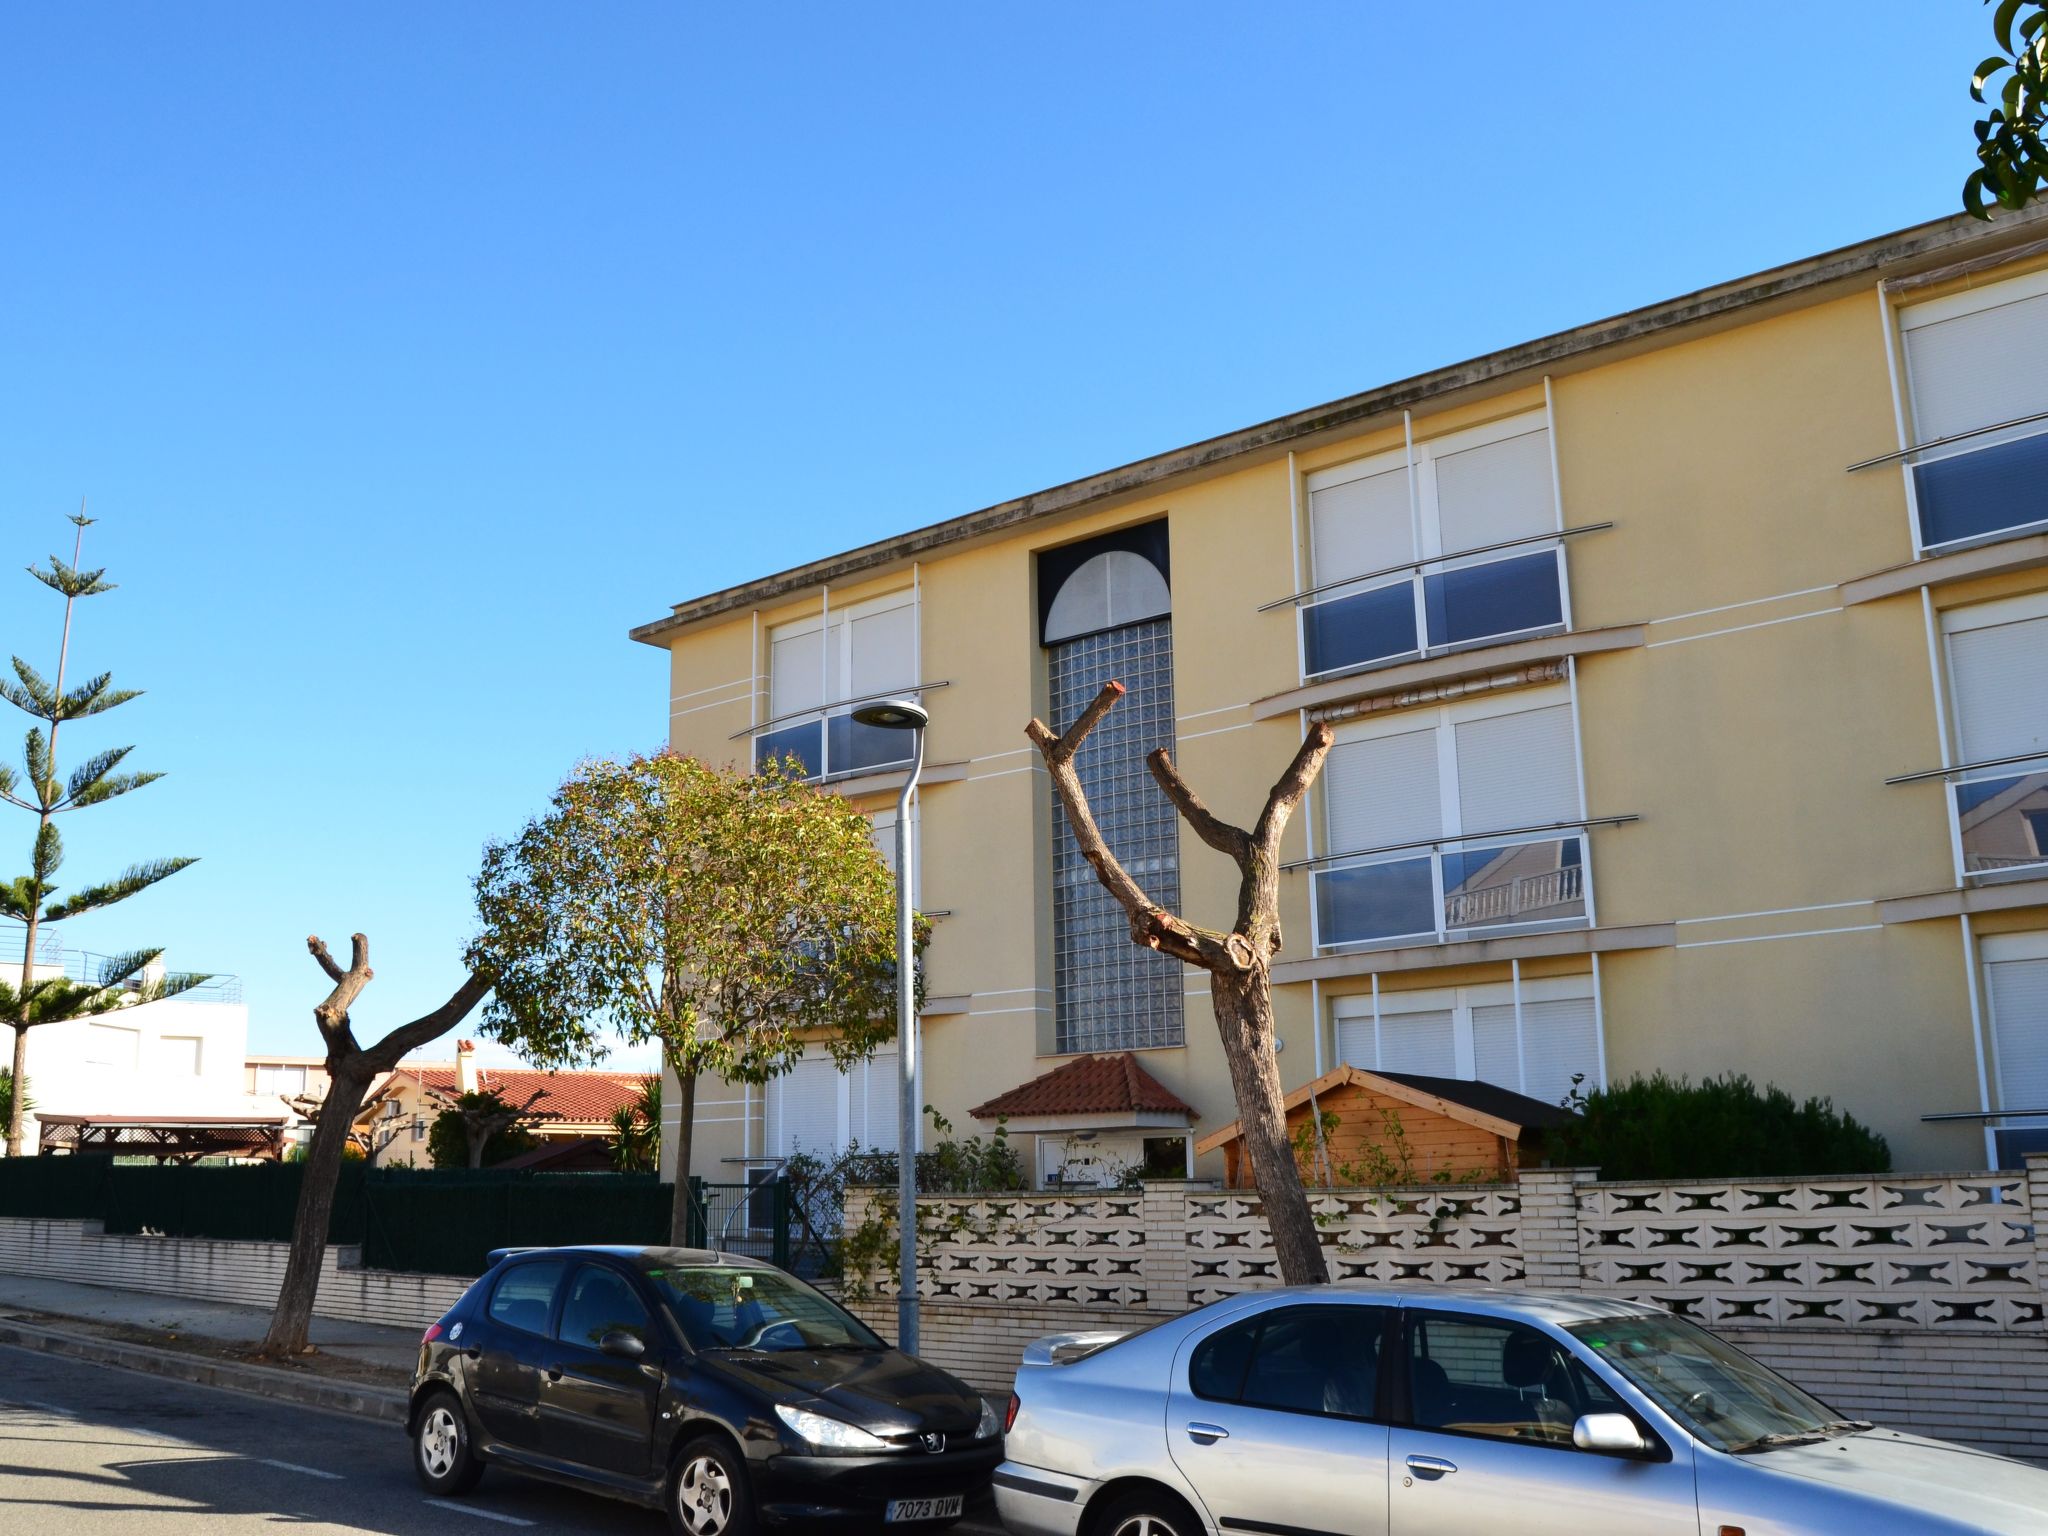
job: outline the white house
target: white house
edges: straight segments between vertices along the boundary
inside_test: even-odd
[[[246,1087],[247,1014],[238,978],[215,976],[200,987],[166,1000],[136,1003],[90,1019],[38,1026],[29,1033],[26,1072],[32,1106],[24,1152],[37,1148],[45,1123],[82,1120],[99,1124],[157,1122],[193,1125],[252,1125],[268,1119],[284,1120],[281,1105],[255,1106]],[[92,977],[104,957],[39,944],[36,976]],[[12,1061],[13,1031],[0,1024],[0,1065]]]

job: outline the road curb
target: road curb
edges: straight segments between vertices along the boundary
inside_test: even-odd
[[[401,1390],[305,1377],[292,1370],[212,1360],[189,1354],[8,1321],[0,1321],[0,1343],[85,1361],[393,1423],[404,1423],[408,1395]]]

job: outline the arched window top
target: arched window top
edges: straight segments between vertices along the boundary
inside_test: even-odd
[[[1046,644],[1167,615],[1172,608],[1168,584],[1155,565],[1142,555],[1126,550],[1110,550],[1094,555],[1069,574],[1054,596],[1045,622],[1043,639]]]

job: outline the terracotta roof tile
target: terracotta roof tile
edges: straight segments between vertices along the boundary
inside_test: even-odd
[[[496,1090],[510,1104],[521,1105],[537,1091],[542,1095],[533,1105],[533,1112],[546,1119],[574,1123],[608,1122],[616,1109],[635,1102],[648,1074],[587,1071],[548,1072],[480,1067],[476,1070],[479,1091]],[[459,1092],[457,1069],[433,1067],[403,1068],[430,1090],[453,1098]]]
[[[1186,1114],[1192,1120],[1196,1111],[1147,1072],[1131,1052],[1112,1055],[1080,1057],[973,1108],[970,1113],[980,1119],[1144,1111]]]

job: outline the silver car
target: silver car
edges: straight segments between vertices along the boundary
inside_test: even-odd
[[[1000,1516],[1012,1536],[1467,1536],[1500,1531],[1526,1536],[1718,1536],[1882,1536],[1886,1533],[2041,1533],[2048,1530],[2048,1470],[1845,1418],[1703,1329],[1655,1308],[1618,1300],[1491,1291],[1405,1291],[1337,1284],[1240,1295],[1141,1332],[1057,1335],[1028,1346],[1011,1405],[1005,1460],[994,1476]]]

